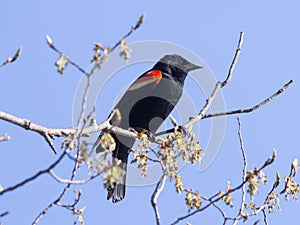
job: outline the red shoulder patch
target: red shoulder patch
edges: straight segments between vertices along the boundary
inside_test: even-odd
[[[142,78],[146,77],[144,78],[150,78],[154,80],[156,80],[154,81],[158,84],[160,81],[162,77],[162,72],[159,70],[151,70],[142,77]]]
[[[158,70],[151,70],[145,74],[133,83],[129,88],[129,90],[135,90],[151,83],[155,83],[158,84],[162,78],[162,72]]]

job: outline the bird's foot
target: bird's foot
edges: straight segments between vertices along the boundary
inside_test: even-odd
[[[133,127],[135,128],[131,128],[140,136],[144,134],[147,136],[150,142],[154,142],[155,140],[155,135],[150,131],[146,129],[138,127]]]
[[[190,134],[189,130],[187,129],[183,126],[178,126],[178,127],[177,131],[181,133],[184,137],[191,135]]]

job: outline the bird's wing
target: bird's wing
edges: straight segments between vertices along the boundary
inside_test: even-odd
[[[128,91],[133,91],[141,88],[150,84],[158,84],[163,76],[161,71],[159,70],[150,70],[141,76],[129,87]]]

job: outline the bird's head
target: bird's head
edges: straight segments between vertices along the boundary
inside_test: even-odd
[[[159,63],[167,64],[169,66],[180,70],[186,73],[186,74],[191,71],[198,69],[203,68],[203,67],[196,65],[190,62],[181,56],[179,55],[173,54],[175,55],[166,55],[162,58],[159,61]]]

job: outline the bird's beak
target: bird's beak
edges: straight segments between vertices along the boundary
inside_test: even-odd
[[[193,71],[194,70],[204,68],[202,66],[194,65],[196,64],[189,63],[187,66],[187,71]]]

